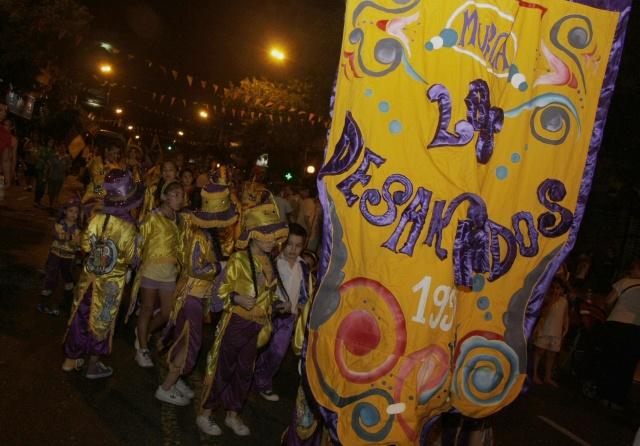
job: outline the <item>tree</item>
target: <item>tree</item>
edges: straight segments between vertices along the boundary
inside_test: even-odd
[[[58,82],[70,78],[68,70],[72,69],[73,64],[68,63],[71,56],[76,53],[75,49],[92,18],[88,10],[72,0],[0,0],[0,77],[10,82],[19,89],[32,89],[35,80],[48,89]]]

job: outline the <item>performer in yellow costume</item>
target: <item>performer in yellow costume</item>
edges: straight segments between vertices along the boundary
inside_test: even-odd
[[[74,303],[64,343],[65,360],[62,367],[65,372],[78,369],[83,365],[85,358],[89,357],[89,364],[86,377],[90,379],[104,378],[112,375],[113,369],[100,362],[99,358],[110,353],[115,324],[129,267],[137,258],[136,239],[136,224],[129,211],[139,205],[142,199],[142,188],[135,185],[130,173],[122,170],[112,170],[107,175],[104,182],[105,198],[101,211],[92,217],[82,237],[82,250],[88,254],[84,264],[84,268],[76,286]]]
[[[147,214],[160,205],[161,203],[160,197],[163,186],[170,182],[176,181],[178,172],[175,162],[169,160],[162,162],[161,173],[161,177],[156,182],[155,175],[147,175],[145,186],[144,200],[138,217],[139,221],[143,221]],[[154,166],[149,173],[155,168]]]
[[[82,199],[82,204],[92,206],[98,201],[103,199],[105,195],[103,184],[106,174],[113,169],[124,169],[124,165],[120,161],[120,148],[116,146],[112,146],[104,149],[104,156],[98,155],[93,157],[89,162],[87,167],[90,175],[90,183],[88,184]]]
[[[195,366],[201,346],[204,315],[211,310],[211,297],[215,279],[223,269],[225,254],[222,249],[222,230],[237,221],[237,214],[230,198],[227,185],[208,184],[201,191],[202,204],[201,209],[194,211],[192,217],[193,231],[186,245],[184,266],[176,295],[176,302],[172,312],[165,340],[172,342],[167,359],[169,370],[163,383],[158,388],[155,395],[159,400],[176,405],[187,405],[193,396],[193,392],[179,377],[188,375]]]
[[[140,226],[141,263],[132,290],[128,316],[133,312],[137,299],[138,291],[141,290],[142,298],[140,312],[137,322],[136,335],[136,362],[142,367],[148,368],[153,366],[147,344],[149,335],[165,325],[173,308],[176,283],[183,257],[184,235],[189,223],[187,218],[180,214],[184,196],[182,186],[178,181],[165,183],[161,192],[162,206],[148,213]],[[154,316],[154,306],[159,299],[162,310]]]
[[[271,329],[271,308],[278,298],[276,291],[277,282],[275,269],[269,255],[277,243],[285,240],[288,232],[286,225],[280,221],[275,203],[271,201],[248,209],[243,214],[242,226],[243,230],[235,245],[241,250],[231,255],[217,293],[224,303],[224,314],[219,324],[216,340],[209,355],[200,416],[208,419],[209,433],[215,435],[220,433],[211,417],[212,411],[222,405],[226,411],[225,424],[240,436],[250,435],[250,431],[238,415],[245,402],[252,383],[254,367],[258,348],[268,341]],[[290,302],[279,307],[283,312],[290,311]]]

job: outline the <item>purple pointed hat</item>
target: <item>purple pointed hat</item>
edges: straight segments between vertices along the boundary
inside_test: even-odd
[[[141,183],[135,183],[130,172],[126,170],[114,169],[108,172],[104,179],[103,188],[106,194],[104,198],[104,211],[108,213],[111,211],[127,211],[139,206],[143,198],[144,190]]]

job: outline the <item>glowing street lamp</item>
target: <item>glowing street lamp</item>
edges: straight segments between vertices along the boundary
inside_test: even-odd
[[[123,113],[123,109],[119,107],[115,109],[115,113],[118,115],[121,115]]]
[[[306,167],[306,172],[311,175],[315,173],[316,172],[316,168],[312,165],[310,165]]]
[[[199,117],[203,119],[207,119],[209,116],[208,112],[206,110],[202,109],[199,112]]]
[[[270,50],[270,56],[275,60],[279,62],[283,62],[285,60],[286,56],[283,50],[275,47]]]
[[[178,130],[177,134],[179,135],[177,136],[184,136],[184,132],[182,130]]]
[[[102,63],[99,68],[101,72],[102,73],[106,75],[111,74],[113,71],[113,66],[107,63]]]
[[[138,140],[140,139],[140,136],[139,135],[135,135],[135,139]]]
[[[133,131],[133,127],[132,125],[128,125],[127,128],[127,130],[131,131],[132,129]]]

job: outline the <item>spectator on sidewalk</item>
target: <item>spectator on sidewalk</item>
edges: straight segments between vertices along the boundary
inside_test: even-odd
[[[56,146],[55,151],[49,159],[47,169],[47,192],[49,200],[49,204],[52,208],[56,206],[63,185],[68,171],[71,166],[71,159],[64,144],[58,143]]]

